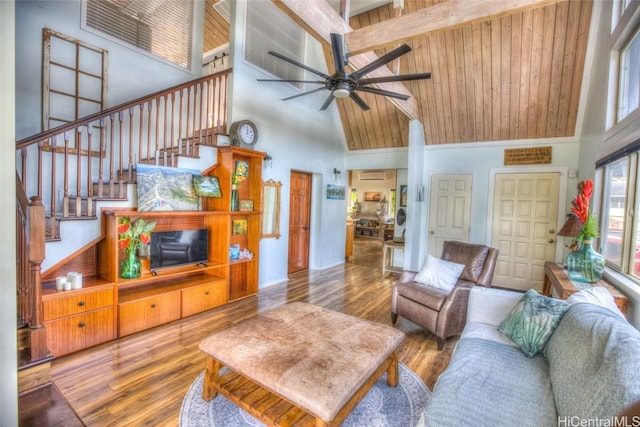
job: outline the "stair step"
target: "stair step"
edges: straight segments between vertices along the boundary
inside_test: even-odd
[[[18,389],[19,393],[24,393],[51,382],[50,374],[51,368],[51,362],[54,356],[50,356],[36,361],[29,361],[22,356],[19,351],[18,382]],[[28,361],[27,363],[19,363],[23,359]]]
[[[95,215],[87,215],[85,211],[83,216],[82,212],[81,215],[69,214],[68,216],[64,216],[63,213],[57,213],[56,216],[57,221],[81,220],[96,220],[98,217]]]
[[[60,234],[60,229],[59,225],[60,223],[56,217],[55,224],[55,236],[51,236],[51,216],[47,214],[45,217],[45,242],[57,242],[61,241]]]
[[[55,216],[60,220],[73,219],[82,219],[81,217],[96,217],[96,204],[97,198],[93,197],[72,195],[67,198],[66,204],[64,199],[63,202],[63,212]]]
[[[127,191],[127,186],[128,182],[124,181],[115,181],[113,182],[93,183],[93,195],[97,200],[106,201],[124,201],[128,200]]]

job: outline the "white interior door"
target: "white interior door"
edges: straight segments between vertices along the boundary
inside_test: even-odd
[[[554,261],[556,244],[556,232],[560,173],[522,173],[520,174],[495,174],[492,229],[492,246],[499,249],[498,261],[493,280],[494,286],[526,290],[533,288],[541,292],[544,275],[544,261]]]
[[[461,175],[432,175],[430,187],[428,253],[435,257],[441,257],[443,242],[449,240],[453,240],[465,242],[469,242],[470,224],[472,175],[468,174]]]

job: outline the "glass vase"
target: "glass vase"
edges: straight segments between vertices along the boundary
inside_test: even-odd
[[[593,250],[591,240],[583,240],[581,246],[576,250],[568,254],[567,258],[568,274],[571,279],[582,282],[594,283],[600,280],[603,276],[605,265],[605,257]]]
[[[126,253],[126,258],[122,262],[120,266],[120,274],[122,278],[129,279],[137,278],[141,276],[141,261],[137,258],[135,250],[127,250]]]
[[[237,190],[235,185],[232,186],[231,197],[231,203],[230,210],[233,211],[238,211],[239,209],[239,199],[238,190]]]

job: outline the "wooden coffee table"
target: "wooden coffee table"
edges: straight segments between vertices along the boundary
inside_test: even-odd
[[[391,326],[372,322],[304,303],[297,302],[255,317],[209,337],[200,343],[200,348],[206,355],[204,382],[202,396],[205,401],[210,401],[219,393],[267,425],[306,425],[327,426],[340,425],[386,370],[388,384],[395,387],[398,383],[397,349],[405,335]]]

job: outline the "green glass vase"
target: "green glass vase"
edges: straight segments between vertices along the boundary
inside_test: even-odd
[[[568,255],[567,260],[568,274],[571,279],[577,281],[590,283],[594,283],[600,280],[603,276],[605,265],[605,257],[595,251],[592,247],[592,241],[589,239],[585,239],[579,248]]]
[[[235,186],[234,184],[232,187],[231,195],[231,199],[230,210],[233,211],[238,211],[239,209],[239,196],[238,191]]]
[[[137,278],[141,276],[141,261],[137,258],[135,250],[126,250],[126,258],[122,262],[120,266],[120,274],[122,278],[129,279]]]

